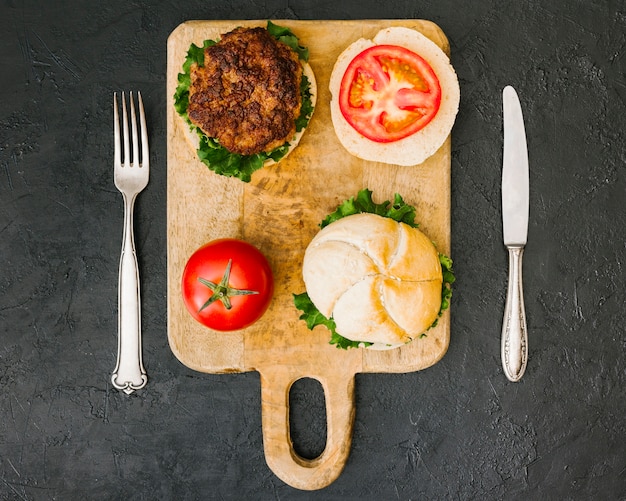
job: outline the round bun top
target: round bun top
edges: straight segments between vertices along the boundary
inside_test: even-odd
[[[303,266],[303,277],[309,297],[321,313],[335,321],[337,333],[350,340],[374,343],[370,348],[379,349],[394,348],[410,341],[426,331],[436,319],[441,308],[442,271],[438,253],[432,242],[418,229],[382,216],[364,213],[345,217],[327,226],[317,234],[306,249]]]

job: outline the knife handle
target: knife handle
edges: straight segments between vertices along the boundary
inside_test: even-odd
[[[527,329],[522,284],[522,264],[523,246],[509,246],[508,250],[509,256],[509,271],[507,295],[504,314],[501,344],[501,354],[503,367],[506,377],[514,383],[520,380],[526,368],[528,351]]]

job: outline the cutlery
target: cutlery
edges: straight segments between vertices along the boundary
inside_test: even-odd
[[[130,93],[130,122],[132,137],[129,137],[129,124],[125,94],[121,94],[123,141],[120,145],[120,123],[117,96],[114,92],[114,181],[117,188],[122,193],[124,204],[124,226],[119,271],[118,302],[118,344],[117,363],[111,378],[114,387],[128,394],[145,386],[147,382],[147,377],[142,360],[140,291],[139,273],[133,233],[133,219],[134,203],[138,194],[146,187],[149,179],[149,155],[147,130],[141,94],[137,92],[141,140],[141,156],[139,152],[139,141],[135,108],[132,91]]]
[[[527,146],[522,111],[518,96],[513,87],[507,85],[503,91],[504,146],[503,151],[502,196],[503,241],[508,251],[508,263],[509,267],[507,295],[504,314],[501,343],[501,355],[504,372],[507,378],[513,382],[519,381],[526,370],[528,351],[527,329],[522,284],[522,257],[527,238],[529,207],[529,178]]]

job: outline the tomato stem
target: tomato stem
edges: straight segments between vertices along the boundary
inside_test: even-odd
[[[210,298],[206,301],[198,311],[201,311],[218,300],[221,301],[225,308],[229,310],[233,307],[230,298],[234,296],[259,294],[259,292],[250,290],[241,289],[237,289],[230,286],[229,282],[232,264],[232,259],[229,259],[225,272],[221,279],[219,284],[212,282],[201,277],[198,277],[198,281],[209,288],[213,293]]]

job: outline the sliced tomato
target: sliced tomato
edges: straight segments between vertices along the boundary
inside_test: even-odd
[[[342,114],[353,128],[368,139],[378,142],[393,142],[411,135],[425,127],[436,116],[441,102],[441,90],[438,78],[428,62],[417,54],[403,47],[392,45],[375,45],[361,52],[350,62],[342,79],[339,97],[339,103]]]

